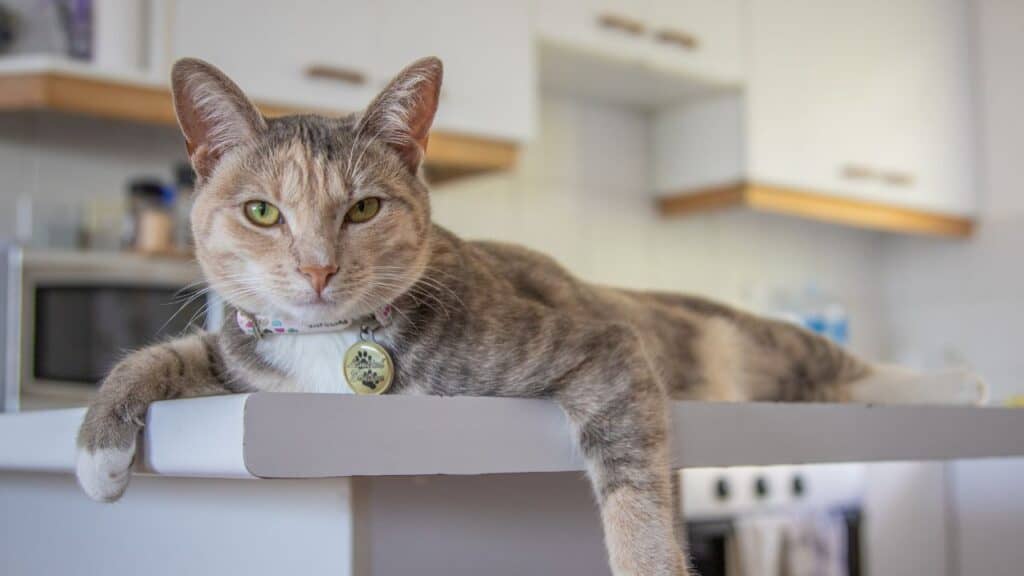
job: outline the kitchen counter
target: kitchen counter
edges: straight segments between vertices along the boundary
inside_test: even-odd
[[[572,443],[566,419],[554,404],[544,400],[418,397],[362,397],[349,395],[260,393],[160,402],[150,408],[136,471],[169,476],[227,478],[307,478],[372,476],[505,474],[580,471],[584,466]],[[753,403],[735,404],[676,402],[673,406],[673,459],[677,468],[693,467],[891,460],[930,460],[1024,456],[1024,411],[1000,408]],[[70,473],[74,468],[74,438],[84,409],[0,415],[0,469]]]
[[[510,576],[524,574],[608,574],[598,514],[564,415],[549,401],[484,398],[388,397],[298,394],[251,394],[160,402],[150,408],[134,476],[124,497],[114,505],[89,502],[74,482],[74,440],[84,409],[0,415],[0,551],[5,573],[24,575],[78,573],[136,574],[143,565],[147,574],[332,574],[346,576],[425,574]],[[957,459],[1024,456],[1024,411],[997,408],[678,403],[674,403],[673,460],[680,467],[888,460]]]

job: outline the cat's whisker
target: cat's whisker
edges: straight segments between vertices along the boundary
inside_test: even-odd
[[[458,294],[451,288],[431,279],[426,279],[421,277],[416,283],[407,290],[419,290],[423,292],[429,292],[426,288],[432,288],[441,292],[446,293],[452,297],[459,306],[466,309],[466,304]],[[405,279],[381,273],[378,277],[385,280]],[[437,295],[430,293],[434,297],[440,299]]]
[[[380,286],[374,285],[369,286],[364,294],[356,298],[355,303],[367,306],[368,307],[372,307],[372,303],[366,301],[370,299],[378,299],[382,296],[376,289]],[[409,324],[415,327],[416,323],[409,318],[410,317],[396,307],[392,307],[392,311],[401,316]]]
[[[414,287],[408,289],[403,293],[412,296],[420,296],[430,298],[437,306],[432,306],[428,301],[415,298],[417,304],[436,311],[442,312],[446,318],[451,318],[450,310],[443,300],[436,295],[432,293],[413,286]],[[376,286],[394,290],[401,290],[404,286],[391,283],[387,283],[386,279],[378,279],[375,283]]]

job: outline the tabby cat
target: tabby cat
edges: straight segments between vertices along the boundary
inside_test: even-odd
[[[371,326],[374,339],[393,359],[394,380],[387,393],[547,398],[557,403],[569,417],[599,504],[611,568],[616,575],[679,575],[691,573],[674,524],[675,496],[668,458],[667,403],[670,399],[818,401],[880,400],[903,382],[905,395],[919,394],[900,374],[862,362],[825,339],[788,324],[767,320],[702,299],[675,294],[627,291],[583,283],[546,256],[509,244],[464,241],[431,222],[429,192],[419,173],[440,94],[442,63],[427,57],[404,69],[361,114],[338,118],[304,115],[265,119],[234,83],[212,65],[193,59],[179,60],[172,71],[174,106],[198,180],[192,219],[197,258],[211,286],[232,309],[220,333],[196,333],[132,353],[112,369],[89,408],[78,437],[77,479],[90,498],[116,501],[127,488],[138,435],[150,403],[166,399],[257,391],[350,392],[339,368],[346,352]],[[972,394],[950,381],[942,394]]]

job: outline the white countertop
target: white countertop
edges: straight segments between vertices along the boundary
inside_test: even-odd
[[[451,474],[489,474],[583,470],[582,460],[573,447],[565,417],[553,403],[541,400],[393,396],[365,397],[347,395],[262,393],[159,402],[149,410],[137,471],[173,476],[293,478]],[[678,402],[674,404],[673,462],[679,467],[784,464],[888,460],[927,460],[1024,456],[1024,409],[929,406],[910,407],[812,404],[733,404]],[[84,409],[75,409],[0,415],[0,470],[71,472],[74,467],[74,440]]]

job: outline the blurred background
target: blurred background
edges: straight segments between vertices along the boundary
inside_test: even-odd
[[[308,110],[338,115],[359,111],[398,69],[419,56],[437,55],[445,61],[445,85],[426,163],[436,221],[464,236],[518,242],[550,254],[586,280],[629,287],[691,292],[802,324],[870,358],[930,371],[967,367],[988,379],[994,403],[1014,405],[1024,399],[1024,283],[1019,251],[1024,244],[1024,73],[1024,3],[1017,0],[461,0],[314,1],[217,0],[1,0],[0,16],[0,237],[4,242],[4,410],[80,405],[120,351],[196,324],[220,322],[216,308],[198,290],[187,222],[194,185],[167,91],[168,69],[179,56],[200,56],[226,71],[269,116]],[[820,506],[837,509],[841,523],[823,529],[847,553],[851,574],[1017,574],[1024,563],[1024,463],[1005,461],[696,472],[687,478],[695,541],[707,574],[724,573],[725,557],[766,525],[742,528],[743,519],[799,505],[807,479],[823,477]]]

